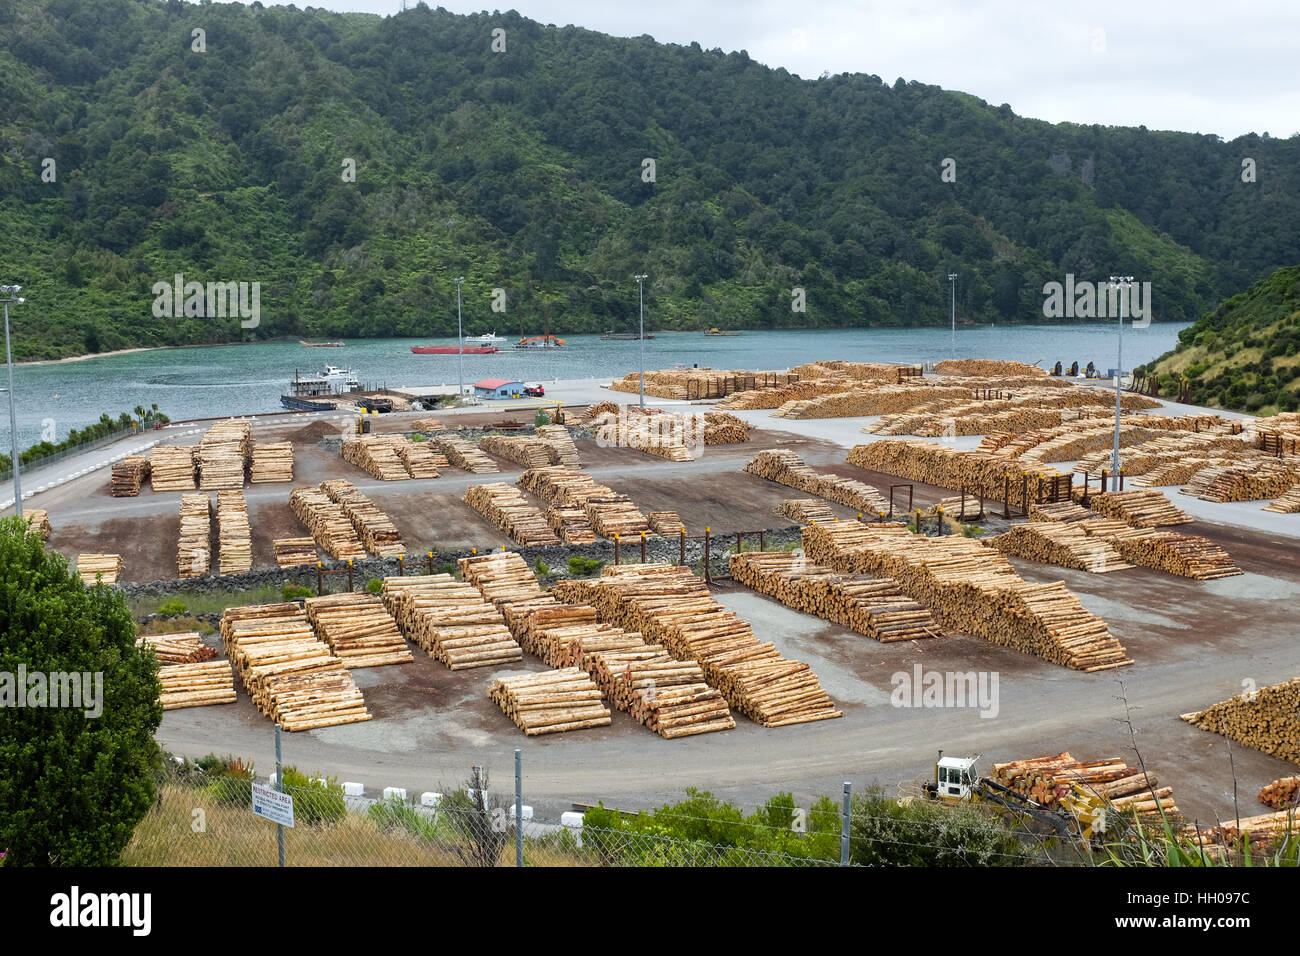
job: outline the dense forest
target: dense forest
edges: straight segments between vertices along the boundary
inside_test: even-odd
[[[1283,268],[1226,301],[1195,324],[1179,333],[1179,346],[1140,371],[1159,375],[1161,394],[1174,394],[1178,378],[1187,378],[1193,403],[1266,414],[1300,409],[1300,265]]]
[[[466,331],[589,331],[633,328],[637,311],[636,273],[645,273],[648,327],[664,329],[913,325],[948,322],[949,274],[954,272],[960,321],[1043,321],[1043,283],[1124,273],[1152,283],[1155,320],[1190,320],[1279,267],[1300,260],[1300,137],[1219,136],[1039,122],[962,93],[859,73],[804,79],[733,53],[540,25],[513,13],[460,16],[421,5],[390,17],[275,6],[149,0],[0,0],[0,212],[7,227],[0,249],[0,281],[23,284],[28,302],[13,312],[15,357],[33,359],[127,347],[289,336],[429,336],[455,334],[457,276],[464,275]],[[154,287],[179,275],[195,283],[259,283],[259,321],[161,314]],[[503,290],[505,314],[492,311],[494,288]],[[806,311],[793,310],[794,288],[804,289]]]

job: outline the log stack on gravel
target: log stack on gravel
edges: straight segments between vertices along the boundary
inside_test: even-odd
[[[1174,505],[1163,492],[1153,489],[1122,490],[1090,495],[1090,508],[1102,516],[1118,519],[1138,528],[1151,528],[1190,523],[1193,519]]]
[[[525,639],[529,617],[536,610],[556,606],[558,602],[552,594],[542,590],[532,570],[519,554],[505,551],[459,559],[458,564],[464,580],[474,585],[485,598],[501,611],[508,627],[517,640]]]
[[[744,443],[750,441],[750,425],[738,417],[725,412],[710,410],[704,413],[704,432],[703,437],[705,445],[723,445]]]
[[[602,703],[600,691],[588,674],[575,667],[536,673],[525,673],[502,676],[493,681],[487,694],[527,736],[531,736],[610,725],[612,712]]]
[[[582,465],[579,454],[567,426],[554,424],[537,427],[536,434],[538,439],[547,443],[554,449],[559,463],[564,468],[577,471]]]
[[[551,466],[525,470],[516,481],[520,488],[550,503],[583,506],[590,497],[613,494],[613,489],[594,481],[589,474],[571,471],[557,466]]]
[[[525,498],[519,490],[503,482],[471,486],[466,489],[463,499],[468,505],[505,533],[521,547],[542,547],[560,545],[560,540],[538,508]]]
[[[647,519],[650,531],[656,534],[664,536],[680,536],[685,530],[684,523],[676,511],[657,511],[648,513]]]
[[[251,451],[251,423],[245,419],[232,419],[214,423],[203,435],[198,451],[199,487],[203,491],[220,490],[238,490],[244,487],[246,469]]]
[[[151,487],[154,493],[172,491],[195,491],[197,487],[196,449],[189,446],[160,446],[152,448],[150,460],[150,473]]]
[[[598,535],[610,539],[633,536],[651,532],[647,518],[625,494],[613,493],[613,494],[591,497],[585,502],[584,509],[593,531]]]
[[[385,577],[382,598],[385,606],[396,620],[403,635],[453,670],[502,665],[522,660],[522,650],[506,626],[502,614],[471,584],[457,581],[449,574]]]
[[[555,604],[530,611],[524,617],[519,642],[523,650],[540,658],[552,667],[573,666],[584,666],[584,655],[588,649],[582,646],[583,638],[597,640],[601,650],[621,650],[645,645],[639,634],[629,633],[615,625],[599,623],[596,609],[586,605]]]
[[[500,473],[498,465],[473,444],[459,437],[440,434],[431,439],[452,466],[473,474]]]
[[[549,527],[567,544],[586,544],[595,543],[597,537],[586,515],[585,508],[571,505],[552,505],[545,511],[545,518]]]
[[[1023,460],[1013,461],[987,452],[959,450],[949,446],[916,440],[885,439],[868,444],[855,446],[847,456],[848,463],[866,469],[955,490],[962,490],[989,500],[1002,501],[1009,492],[1012,506],[1023,507],[1026,503],[1023,491],[1028,487],[1030,504],[1037,498],[1038,479],[1051,480],[1059,476],[1052,468]]]
[[[439,469],[448,467],[447,459],[428,442],[406,439],[395,448],[399,457],[411,478],[416,479],[429,479],[441,477]]]
[[[1261,789],[1258,796],[1260,802],[1276,810],[1285,810],[1295,808],[1300,805],[1300,776],[1289,776],[1272,781]]]
[[[889,510],[889,503],[876,489],[860,481],[828,473],[818,472],[806,465],[796,453],[786,450],[762,451],[744,467],[745,472],[842,504],[866,514],[879,514]]]
[[[159,700],[164,710],[234,703],[238,700],[234,684],[234,677],[229,661],[213,661],[171,664],[159,668],[158,677],[161,687]]]
[[[1126,764],[1122,759],[1115,757],[1081,763],[1067,752],[1054,756],[1025,759],[993,764],[993,781],[1048,808],[1060,806],[1062,799],[1080,791],[1085,795],[1103,798],[1112,811],[1128,816],[1136,812],[1140,817],[1176,817],[1179,813],[1170,787],[1162,787],[1154,775]]]
[[[1300,459],[1280,459],[1260,458],[1230,465],[1208,468],[1198,472],[1180,492],[1213,502],[1247,501],[1274,498],[1284,494],[1300,480]]]
[[[644,393],[650,396],[680,400],[720,398],[742,391],[785,384],[796,379],[794,375],[775,372],[756,372],[745,370],[719,370],[705,367],[688,369],[650,370],[645,372]],[[609,387],[615,391],[639,393],[642,389],[640,372],[630,372],[624,378],[613,381]]]
[[[112,465],[109,494],[113,497],[133,497],[138,496],[141,485],[150,475],[150,462],[148,458],[138,455],[129,455]]]
[[[250,483],[289,482],[293,480],[293,442],[254,442],[252,448],[250,471]]]
[[[153,652],[161,664],[177,664],[196,663],[211,660],[217,656],[217,651],[203,643],[201,635],[197,632],[178,632],[176,633],[139,635],[136,641],[137,646],[146,647]]]
[[[282,568],[314,565],[318,562],[318,558],[314,540],[310,537],[302,538],[276,539],[273,542],[273,551],[277,565]]]
[[[326,642],[334,654],[349,668],[380,666],[394,664],[411,663],[413,659],[394,618],[385,607],[379,596],[366,593],[341,593],[308,598],[304,602],[304,608],[318,638]]]
[[[778,509],[779,513],[801,524],[835,520],[836,516],[823,501],[813,498],[802,498],[800,499],[784,499]]]
[[[433,432],[446,430],[447,426],[436,418],[430,417],[416,418],[410,423],[413,430],[421,432]]]
[[[31,509],[24,512],[29,531],[35,534],[43,540],[48,540],[52,530],[47,511],[43,509]]]
[[[641,408],[629,406],[616,413],[603,413],[592,422],[597,442],[609,446],[630,448],[672,461],[681,462],[695,460],[694,450],[704,445],[705,422],[703,415],[687,416],[674,415],[657,408]]]
[[[660,647],[656,656],[615,663],[615,658],[602,658],[599,663],[609,668],[610,695],[614,705],[666,740],[732,729],[735,723],[723,693],[708,684],[698,663],[691,661],[678,661]]]
[[[341,453],[344,460],[361,468],[373,477],[386,481],[397,480],[406,480],[411,477],[397,451],[395,445],[401,442],[401,436],[375,435],[361,435],[345,439],[341,446]],[[394,437],[398,439],[398,443],[391,441]]]
[[[245,497],[242,491],[223,490],[217,493],[217,515],[220,573],[224,575],[244,573],[252,569],[251,548],[251,534]]]
[[[180,530],[177,557],[177,576],[181,578],[201,577],[209,573],[211,562],[211,499],[205,492],[181,495],[180,516]]]
[[[297,488],[292,491],[290,497],[291,509],[301,522],[308,528],[316,542],[328,555],[337,560],[345,560],[365,557],[366,553],[350,519],[341,506],[333,501],[323,492],[315,488]]]
[[[222,615],[221,630],[226,652],[236,675],[260,711],[288,731],[306,730],[372,719],[360,691],[340,659],[331,653],[327,645],[316,639],[304,611],[296,602],[228,608]]]
[[[342,478],[321,482],[320,489],[332,501],[339,505],[351,523],[362,545],[371,553],[381,557],[396,557],[406,554],[406,548],[392,520],[352,483]]]
[[[905,596],[893,580],[860,574],[840,574],[789,552],[748,552],[731,555],[729,562],[734,581],[774,598],[787,606],[835,623],[883,643],[941,637],[943,632],[935,625],[931,612],[921,604]]]
[[[1135,566],[1146,567],[1197,580],[1209,580],[1243,574],[1222,547],[1204,537],[1157,529],[1135,528],[1119,520],[1097,517],[1075,523],[1089,535],[1103,540],[1117,551],[1124,560]]]
[[[96,584],[97,576],[102,575],[102,582],[106,585],[115,584],[123,569],[123,560],[120,554],[94,553],[83,553],[78,556],[77,563],[77,570],[83,582],[87,584]]]
[[[1048,521],[1032,522],[1014,526],[1010,530],[991,539],[990,544],[1004,553],[1041,562],[1093,573],[1104,573],[1132,568],[1104,538],[1091,536],[1076,524]]]
[[[483,452],[515,462],[527,469],[559,464],[559,453],[552,444],[528,435],[506,435],[488,434],[479,441],[479,449]]]
[[[877,574],[895,579],[903,593],[931,610],[939,627],[969,634],[1075,670],[1100,671],[1131,664],[1121,643],[1110,633],[1105,622],[1086,610],[1062,582],[1034,584],[1020,578],[1002,553],[960,536],[932,538],[913,534],[899,526],[870,526],[855,521],[808,525],[801,534],[807,557],[840,572]]]
[[[1236,742],[1279,758],[1300,764],[1300,677],[1261,688],[1252,693],[1235,696],[1199,712],[1181,715],[1182,719],[1202,729],[1225,735]]]

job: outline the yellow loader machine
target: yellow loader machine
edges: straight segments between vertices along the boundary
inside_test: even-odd
[[[982,755],[971,757],[946,757],[939,751],[933,782],[925,784],[924,791],[928,798],[948,803],[971,802],[986,802],[995,805],[1000,812],[1017,815],[1046,826],[1061,836],[1080,840],[1086,843],[1106,833],[1106,809],[1104,800],[1079,784],[1072,784],[1070,792],[1058,798],[1056,806],[1045,806],[988,778],[979,776],[975,766]]]

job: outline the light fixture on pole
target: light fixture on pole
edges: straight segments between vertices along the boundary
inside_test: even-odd
[[[641,366],[640,383],[640,392],[639,405],[643,410],[645,406],[645,353],[644,306],[643,283],[648,276],[644,274],[638,274],[633,277],[638,281],[640,309],[640,362]]]
[[[950,282],[952,294],[951,300],[952,342],[951,350],[952,354],[952,358],[956,359],[955,338],[955,281],[958,276],[954,272],[947,275]]]
[[[1122,334],[1124,315],[1124,305],[1134,276],[1110,276],[1109,281],[1110,288],[1119,290],[1119,320],[1117,338],[1117,366],[1115,372],[1115,423],[1113,443],[1112,470],[1114,479],[1118,484],[1120,469],[1120,433],[1122,366]]]
[[[464,276],[455,278],[457,293],[458,319],[458,346],[457,355],[458,377],[458,391],[457,402],[461,401],[464,397],[463,374],[463,361],[462,322],[461,297],[461,287],[464,281]]]
[[[4,302],[4,312],[6,356],[8,375],[8,394],[11,431],[11,445],[12,473],[14,489],[14,509],[17,516],[22,517],[22,497],[19,462],[18,437],[14,399],[12,359],[10,347],[9,318],[9,303],[22,304],[25,300],[18,296],[22,286],[12,285],[0,286],[0,302]]]

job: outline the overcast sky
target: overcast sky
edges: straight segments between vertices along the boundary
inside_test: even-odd
[[[658,41],[747,51],[754,60],[810,78],[840,72],[874,73],[890,84],[899,77],[972,93],[995,106],[1008,102],[1017,114],[1050,120],[1213,133],[1228,139],[1251,131],[1284,138],[1300,131],[1300,79],[1296,45],[1300,37],[1300,3],[1295,0],[1089,0],[1083,3],[1048,0],[619,0],[519,0],[507,7],[544,24],[575,25],[619,36],[651,35]],[[298,5],[389,15],[400,11],[403,0],[299,0]],[[429,3],[459,13],[482,11],[483,5],[456,0]]]

